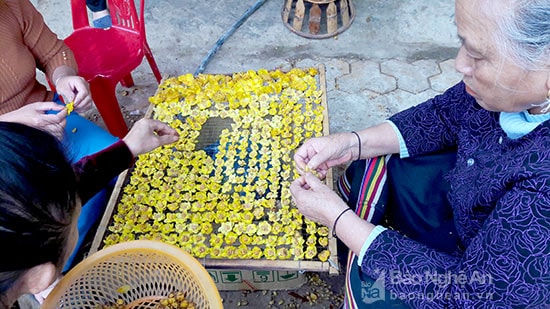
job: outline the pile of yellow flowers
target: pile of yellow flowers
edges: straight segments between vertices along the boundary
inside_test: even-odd
[[[293,152],[306,138],[323,135],[323,106],[321,102],[322,92],[317,88],[319,73],[317,69],[306,69],[293,69],[288,72],[260,70],[228,75],[184,75],[167,79],[161,84],[157,94],[149,100],[154,107],[154,118],[167,123],[181,133],[180,141],[140,156],[122,193],[104,241],[106,246],[135,239],[150,239],[162,241],[179,246],[198,258],[294,260],[314,260],[325,261],[330,257],[328,229],[304,218],[293,204],[289,188],[290,182],[298,176],[293,161]]]

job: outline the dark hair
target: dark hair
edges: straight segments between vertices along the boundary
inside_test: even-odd
[[[61,144],[54,136],[40,130],[16,123],[0,122],[0,242],[5,251],[0,256],[0,295],[5,293],[21,275],[34,266],[49,262],[60,268],[66,254],[66,245],[71,229],[76,207],[76,176]]]

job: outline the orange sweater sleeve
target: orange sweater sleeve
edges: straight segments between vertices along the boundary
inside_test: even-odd
[[[0,51],[0,114],[12,111],[32,103],[52,100],[53,94],[37,80],[36,74],[38,69],[45,73],[48,78],[53,82],[52,75],[56,68],[63,65],[71,67],[76,71],[77,65],[73,54],[67,46],[45,24],[42,16],[28,0],[0,0]]]
[[[31,50],[36,60],[37,68],[45,73],[50,80],[54,71],[58,66],[65,65],[71,67],[77,71],[77,65],[73,53],[64,42],[57,37],[45,23],[41,14],[36,9],[29,0],[5,0],[8,5],[13,9],[15,15],[19,17],[25,45]]]

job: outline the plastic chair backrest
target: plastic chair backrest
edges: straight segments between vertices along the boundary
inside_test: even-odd
[[[71,0],[71,12],[72,16],[73,28],[75,30],[80,28],[89,27],[90,25],[88,17],[88,13],[85,1],[77,0]]]
[[[132,31],[138,31],[142,36],[145,32],[144,27],[144,0],[140,0],[140,12],[139,19],[137,12],[135,4],[133,0],[108,0],[108,3],[113,25]]]

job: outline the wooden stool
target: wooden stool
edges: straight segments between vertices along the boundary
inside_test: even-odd
[[[331,37],[343,32],[350,26],[354,19],[355,15],[355,10],[352,4],[352,0],[285,0],[282,10],[282,19],[285,26],[293,32],[303,37],[317,39],[322,39]]]

